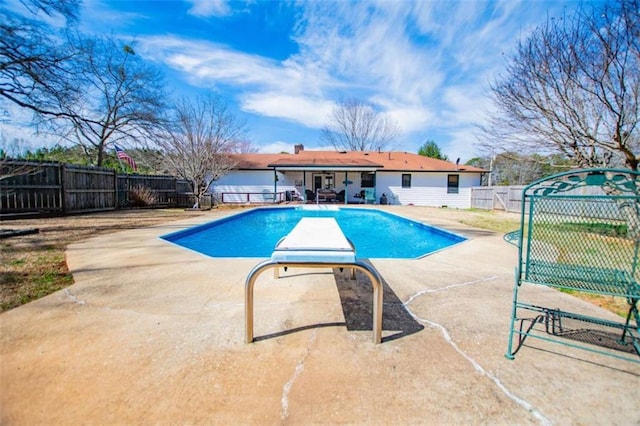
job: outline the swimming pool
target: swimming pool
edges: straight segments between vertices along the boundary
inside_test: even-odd
[[[378,210],[357,208],[340,208],[333,206],[300,206],[296,207],[259,208],[159,237],[165,240],[211,257],[233,258],[237,257],[252,258],[269,258],[279,240],[290,232],[302,217],[331,217],[335,218],[343,232],[355,245],[357,258],[418,258],[466,240],[466,238],[441,229]]]

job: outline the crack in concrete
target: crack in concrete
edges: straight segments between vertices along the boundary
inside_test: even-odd
[[[454,288],[477,284],[477,283],[494,280],[498,277],[494,275],[489,277],[480,279],[478,280],[470,281],[462,283],[453,284],[435,289],[427,289],[419,292],[410,297],[404,304],[405,306],[412,302],[416,298],[422,295],[430,293],[434,293],[448,290]]]
[[[508,389],[497,377],[486,370],[476,361],[470,356],[465,353],[453,340],[446,328],[440,324],[418,316],[410,309],[408,305],[419,296],[426,294],[433,293],[459,287],[476,284],[496,279],[496,275],[476,280],[462,283],[454,284],[436,289],[430,289],[421,291],[413,295],[403,304],[411,316],[418,321],[425,323],[435,328],[439,329],[446,342],[472,365],[477,372],[489,378],[506,396],[519,405],[524,408],[540,421],[542,425],[553,425],[552,421],[547,418],[531,404],[520,398]]]
[[[86,302],[83,300],[78,299],[75,295],[71,294],[71,292],[67,289],[69,288],[65,288],[64,291],[65,295],[74,303],[82,305],[85,305]]]
[[[315,328],[309,339],[306,352],[302,359],[298,362],[295,369],[293,374],[287,382],[283,387],[281,402],[282,411],[281,412],[281,419],[285,421],[289,414],[289,404],[288,397],[292,387],[295,382],[299,376],[304,370],[305,362],[310,354],[312,345],[314,344],[317,336],[317,328]]]

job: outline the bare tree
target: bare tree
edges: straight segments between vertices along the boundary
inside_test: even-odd
[[[638,126],[640,109],[640,0],[620,0],[614,4],[607,4],[600,10],[580,10],[573,16],[566,16],[560,19],[550,19],[519,44],[516,53],[507,60],[507,70],[491,87],[497,108],[490,125],[485,128],[487,139],[494,149],[499,145],[508,150],[521,152],[525,149],[540,153],[558,152],[568,157],[582,167],[621,166],[636,170],[640,161],[640,130]]]
[[[253,144],[250,140],[246,139],[244,140],[239,140],[235,145],[235,152],[242,154],[257,153],[259,150],[259,148]]]
[[[82,89],[82,96],[70,102],[65,98],[56,106],[66,114],[62,117],[44,117],[40,124],[46,126],[50,131],[83,148],[91,163],[101,167],[107,149],[117,143],[124,145],[142,141],[163,123],[163,115],[166,108],[163,76],[156,68],[146,63],[138,56],[130,45],[120,43],[112,37],[79,40],[75,43],[81,53],[75,59],[75,69],[77,73],[75,84]]]
[[[74,82],[74,73],[70,63],[77,52],[66,42],[65,31],[76,23],[80,0],[20,0],[26,9],[24,15],[4,7],[4,1],[0,0],[0,99],[7,100],[31,111],[38,115],[55,116],[66,116],[70,111],[63,111],[57,106],[62,102],[69,102],[77,96],[78,88]],[[55,28],[39,19],[43,14],[55,19],[63,19],[66,24],[59,33]]]
[[[24,143],[24,139],[15,139],[9,144],[4,134],[0,131],[0,181],[13,177],[37,173],[41,170],[40,167],[34,167],[34,162],[14,161],[22,150]],[[0,118],[0,124],[3,122]]]
[[[194,208],[198,207],[203,195],[208,192],[211,184],[232,169],[235,165],[232,154],[237,148],[237,142],[245,140],[245,124],[229,111],[225,102],[220,97],[200,97],[193,101],[185,99],[180,100],[174,107],[174,116],[170,122],[165,135],[158,138],[156,143],[163,153],[163,159],[169,172],[176,174],[191,183],[193,191],[197,198]]]
[[[42,168],[37,162],[21,160],[12,160],[5,157],[0,157],[0,181],[20,176],[35,175],[42,172]],[[4,193],[3,196],[7,196],[11,193],[13,193],[13,189],[7,189],[6,192],[3,188]]]
[[[16,160],[17,154],[20,153],[20,146],[25,141],[17,139],[14,139],[12,143],[8,144],[5,136],[0,132],[0,181],[19,176],[32,175],[39,173],[42,169],[37,162],[20,160]],[[8,192],[4,192],[3,196],[9,196],[10,191]]]
[[[387,116],[375,109],[372,105],[357,99],[348,99],[339,103],[334,109],[327,125],[322,128],[322,140],[331,145],[337,150],[360,151],[371,151],[382,150],[393,144],[399,135],[400,131],[398,124]]]

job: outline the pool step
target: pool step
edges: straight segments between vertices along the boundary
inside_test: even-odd
[[[307,205],[303,205],[297,206],[295,208],[299,210],[324,210],[337,211],[341,209],[337,206],[333,205],[316,205],[311,204]]]

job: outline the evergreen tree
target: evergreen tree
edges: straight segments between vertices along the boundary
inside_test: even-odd
[[[438,145],[432,140],[428,140],[418,149],[418,155],[424,156],[441,160],[449,161],[448,157],[442,153]]]

